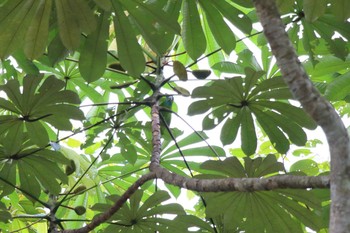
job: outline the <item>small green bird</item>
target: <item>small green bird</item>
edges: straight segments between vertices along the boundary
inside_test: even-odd
[[[160,114],[162,115],[163,119],[160,119],[161,133],[163,136],[166,131],[166,127],[164,123],[169,126],[171,121],[171,112],[167,111],[167,109],[171,111],[174,98],[172,97],[174,96],[166,96],[162,102],[160,104]],[[163,120],[165,121],[163,122]]]

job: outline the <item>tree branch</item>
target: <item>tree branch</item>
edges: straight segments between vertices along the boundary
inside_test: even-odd
[[[61,232],[63,233],[87,233],[91,231],[101,224],[105,222],[115,213],[119,210],[122,206],[138,189],[141,186],[146,182],[152,179],[155,179],[156,177],[155,173],[149,173],[144,175],[140,178],[128,188],[128,190],[116,201],[112,207],[105,212],[95,217],[90,223],[83,227],[78,229],[70,230],[65,230]]]
[[[242,192],[263,191],[277,189],[283,189],[290,188],[295,189],[318,188],[329,188],[330,185],[329,176],[299,176],[283,175],[264,178],[234,178],[212,179],[205,179],[187,178],[171,172],[161,167],[157,167],[155,171],[158,178],[162,179],[165,183],[188,189],[193,191],[204,192],[212,192],[237,191]]]
[[[322,128],[326,135],[330,149],[331,159],[331,194],[332,204],[331,211],[330,232],[336,233],[341,232],[350,232],[350,226],[349,222],[350,212],[350,203],[349,199],[350,193],[350,147],[348,133],[339,116],[329,102],[325,100],[313,86],[301,64],[284,28],[274,0],[254,0],[257,13],[264,30],[265,35],[271,47],[272,52],[276,58],[277,62],[285,81],[288,85],[295,98],[300,101],[304,109]]]

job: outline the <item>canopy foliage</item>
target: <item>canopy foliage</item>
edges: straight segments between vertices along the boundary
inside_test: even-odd
[[[161,103],[166,95],[175,97],[173,105],[160,107],[160,119],[171,124],[161,123],[162,141],[161,166],[174,173],[190,178],[263,178],[280,175],[302,175],[315,176],[329,174],[329,160],[315,156],[317,145],[324,143],[319,137],[308,138],[317,125],[295,101],[283,79],[264,37],[252,2],[240,0],[199,1],[189,0],[25,0],[0,0],[0,201],[0,229],[4,232],[46,232],[55,229],[63,230],[80,228],[112,206],[140,177],[148,172],[154,147],[151,108],[154,95]],[[329,218],[330,198],[328,189],[297,190],[293,189],[279,189],[268,191],[198,193],[153,180],[143,184],[111,218],[90,232],[210,232],[221,233],[244,232],[286,232],[301,233],[311,229],[317,232],[327,232]],[[313,83],[345,119],[349,116],[350,87],[349,78],[350,3],[346,0],[278,0],[277,2],[287,32]]]

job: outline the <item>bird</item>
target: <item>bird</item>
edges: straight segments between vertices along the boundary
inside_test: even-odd
[[[171,114],[172,105],[174,100],[173,96],[166,95],[160,103],[160,113],[162,117],[161,118],[160,125],[161,129],[161,133],[163,136],[166,131],[166,125],[169,126],[171,121]]]

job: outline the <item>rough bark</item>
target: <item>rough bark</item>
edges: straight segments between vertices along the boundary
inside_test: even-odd
[[[302,66],[286,32],[274,0],[254,0],[257,13],[264,30],[264,33],[271,47],[272,53],[276,58],[277,62],[285,81],[288,85],[295,98],[300,101],[304,109],[322,128],[326,135],[330,150],[331,158],[331,197],[332,201],[330,225],[330,232],[335,233],[350,232],[350,164],[350,159],[349,138],[346,130],[339,116],[329,102],[325,100],[313,86],[308,76]]]

